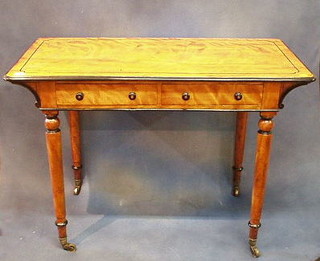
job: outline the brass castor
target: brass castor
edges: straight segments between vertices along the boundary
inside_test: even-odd
[[[251,252],[253,257],[257,258],[260,257],[261,253],[259,249],[256,245],[256,240],[250,239],[249,240],[249,244]]]
[[[240,190],[239,186],[234,186],[232,190],[232,195],[235,197],[239,197],[240,195]]]
[[[82,180],[75,180],[75,186],[73,191],[74,193],[74,195],[79,195],[81,190],[82,182]]]
[[[67,251],[73,252],[77,250],[76,245],[71,243],[69,243],[68,244],[67,239],[66,237],[64,238],[59,238],[62,248]]]

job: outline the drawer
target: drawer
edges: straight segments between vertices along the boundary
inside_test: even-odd
[[[152,105],[156,105],[158,100],[158,88],[156,84],[143,84],[109,83],[56,83],[56,93],[57,105],[70,106],[117,106]]]
[[[170,83],[162,85],[161,92],[161,104],[166,105],[183,105],[187,106],[198,105],[203,105],[207,106],[212,105],[260,105],[262,101],[263,89],[263,84],[259,83],[242,84],[229,82],[227,83],[210,83],[198,85],[196,83],[192,84],[188,83],[184,84],[177,83],[177,84]]]

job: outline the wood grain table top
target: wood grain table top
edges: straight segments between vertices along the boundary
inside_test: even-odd
[[[277,39],[221,39],[199,38],[38,38],[4,77],[5,80],[14,81],[58,80],[148,80],[237,81],[313,81],[315,77],[281,40]]]

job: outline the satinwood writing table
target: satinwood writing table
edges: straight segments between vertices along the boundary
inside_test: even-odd
[[[74,194],[78,195],[82,186],[80,145],[79,110],[196,110],[219,111],[237,111],[233,176],[233,196],[239,196],[247,117],[248,112],[259,112],[261,118],[258,124],[257,145],[250,220],[249,242],[252,253],[256,257],[260,255],[256,243],[263,206],[272,138],[273,118],[282,107],[283,99],[290,90],[315,80],[314,76],[280,39],[212,39],[128,38],[42,38],[35,41],[20,59],[4,77],[4,79],[28,88],[36,97],[36,105],[45,115],[46,138],[56,218],[60,241],[64,250],[75,251],[75,245],[67,242],[66,224],[67,225],[65,202],[61,136],[58,115],[59,111],[69,110],[70,126],[75,184]]]

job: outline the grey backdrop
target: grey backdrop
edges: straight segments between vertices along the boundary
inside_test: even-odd
[[[0,260],[86,260],[90,258],[96,260],[251,260],[247,244],[247,223],[249,212],[258,114],[250,113],[241,199],[236,199],[230,196],[234,127],[235,114],[228,113],[192,112],[85,112],[81,114],[85,181],[81,195],[77,197],[72,195],[72,177],[68,125],[65,113],[61,113],[64,149],[65,177],[69,226],[69,239],[79,245],[77,253],[68,253],[60,250],[55,229],[44,136],[43,115],[33,106],[34,98],[26,89],[0,81]],[[209,0],[162,1],[138,0],[98,1],[0,0],[0,76],[4,74],[37,37],[71,36],[138,37],[261,37],[282,38],[319,78],[320,0],[227,1]],[[320,253],[319,213],[320,205],[320,153],[319,94],[318,81],[292,91],[285,100],[285,107],[276,118],[275,134],[263,223],[259,243],[264,254],[260,260],[315,260]]]

